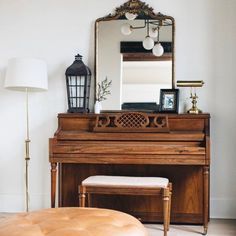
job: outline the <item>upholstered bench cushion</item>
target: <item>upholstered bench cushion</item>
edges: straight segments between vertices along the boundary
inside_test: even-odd
[[[113,210],[92,208],[55,208],[53,209],[48,209],[27,213],[20,213],[1,221],[0,222],[0,236],[71,236],[147,236],[147,232],[143,225],[135,218],[127,214]]]
[[[109,176],[98,175],[94,176],[91,176],[82,181],[82,185],[87,186],[118,186],[137,187],[157,187],[164,188],[168,186],[169,181],[167,178],[155,177],[139,177],[119,176]]]

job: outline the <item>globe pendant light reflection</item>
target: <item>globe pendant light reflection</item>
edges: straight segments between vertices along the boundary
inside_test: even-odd
[[[151,50],[154,46],[154,40],[149,36],[145,36],[147,37],[143,40],[143,44],[142,42],[144,48],[147,50]]]
[[[163,46],[159,43],[158,43],[153,47],[152,52],[153,54],[158,57],[162,56],[164,52],[164,50]]]
[[[164,48],[163,47],[159,41],[159,33],[160,27],[158,27],[157,30],[157,42],[155,46],[153,47],[152,52],[155,56],[159,57],[163,55],[164,52]]]
[[[127,23],[126,23],[122,25],[121,30],[122,34],[126,35],[130,35],[132,32],[132,26]]]
[[[151,38],[149,34],[150,30],[149,25],[149,20],[145,20],[145,27],[147,24],[147,35],[143,41],[142,43],[144,48],[147,50],[151,50],[154,46],[154,44],[155,44],[153,39]]]
[[[125,16],[128,20],[134,20],[137,16],[138,15],[133,13],[127,12],[126,11]]]

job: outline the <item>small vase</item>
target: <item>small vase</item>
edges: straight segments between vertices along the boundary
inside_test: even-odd
[[[96,114],[100,114],[102,108],[101,103],[100,101],[96,101],[94,107],[94,113]]]

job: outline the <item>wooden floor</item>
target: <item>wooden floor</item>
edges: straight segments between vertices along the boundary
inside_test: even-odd
[[[236,236],[236,220],[221,220],[211,219],[210,224],[209,222],[209,227],[207,236]],[[184,225],[171,225],[170,227],[170,231],[168,232],[168,236],[195,236],[199,235],[203,232],[203,228],[202,226]],[[147,227],[147,228],[149,232],[149,236],[163,236],[162,225],[153,224],[144,225]]]
[[[221,220],[211,219],[210,223],[209,224],[208,236],[236,236],[236,220]],[[201,235],[203,228],[202,226],[188,225],[171,225],[170,227],[170,231],[168,232],[168,236],[194,236]],[[148,230],[149,234],[149,236],[163,236],[163,226],[158,224],[145,224],[145,226]],[[0,213],[0,221],[7,217],[14,215],[15,214],[9,213]]]

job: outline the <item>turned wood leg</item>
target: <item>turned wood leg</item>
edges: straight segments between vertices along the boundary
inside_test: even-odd
[[[205,166],[203,169],[203,171],[204,193],[203,201],[204,201],[203,207],[203,211],[204,223],[203,221],[204,230],[203,235],[206,235],[207,233],[208,228],[209,214],[209,166]]]
[[[163,191],[163,208],[164,224],[164,236],[167,236],[168,224],[169,208],[169,188],[165,188]]]
[[[84,186],[79,186],[79,206],[81,207],[85,207],[85,203],[86,193],[86,187]]]
[[[171,212],[171,206],[172,192],[172,183],[169,183],[169,198],[168,213],[168,223],[167,226],[168,224],[167,229],[169,231],[170,220]]]
[[[54,208],[55,208],[55,204],[56,192],[56,184],[57,168],[57,163],[51,163],[51,207]]]

